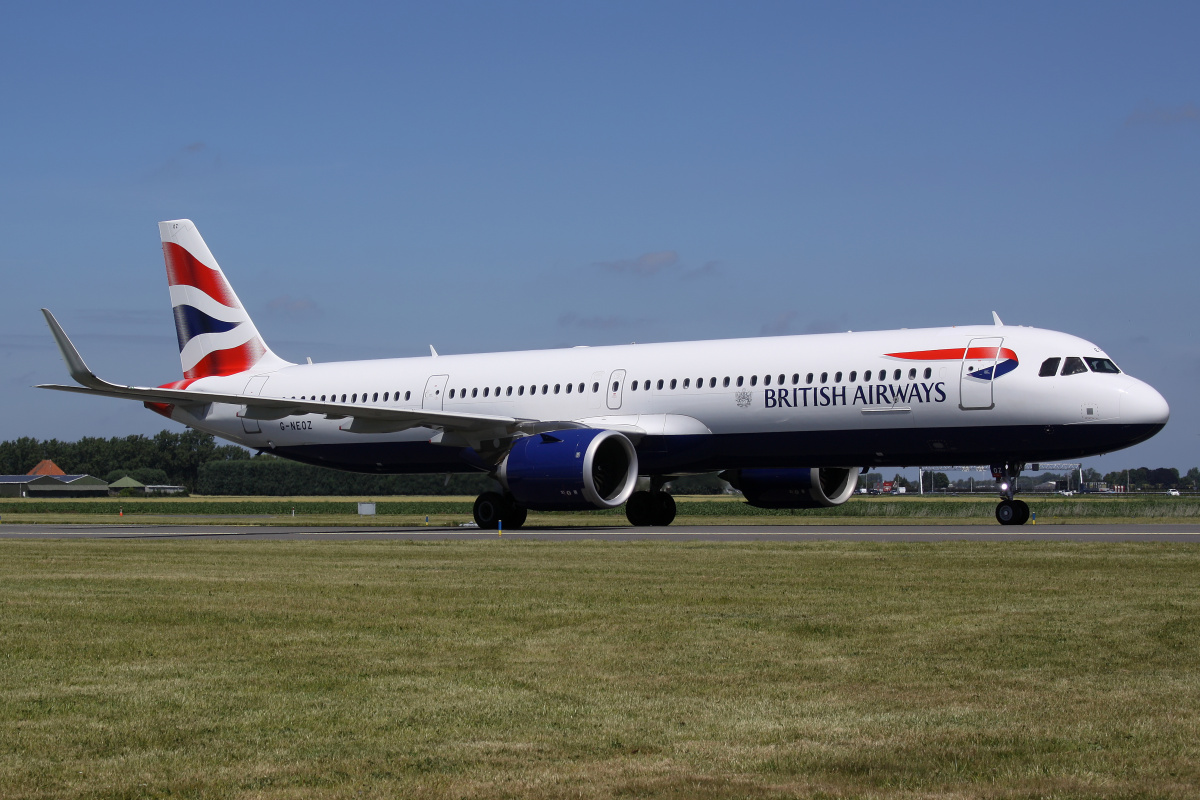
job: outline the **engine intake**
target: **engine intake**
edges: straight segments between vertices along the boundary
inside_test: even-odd
[[[636,451],[628,438],[615,431],[590,429],[570,429],[531,436],[517,440],[498,468],[495,476],[523,507],[535,510],[584,510],[594,508],[614,508],[624,503],[632,493],[637,482],[638,466]]]
[[[720,477],[741,491],[749,505],[761,508],[792,508],[796,509],[830,507],[845,503],[852,495],[857,485],[857,468],[806,468],[802,469],[754,469],[732,470],[721,473]]]

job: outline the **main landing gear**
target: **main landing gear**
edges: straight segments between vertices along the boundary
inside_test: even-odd
[[[672,523],[676,515],[676,505],[672,496],[661,489],[666,482],[661,478],[652,478],[650,491],[635,491],[626,503],[626,516],[631,525],[636,527],[667,526]]]
[[[1030,509],[1026,503],[1015,498],[1017,479],[1025,465],[1011,462],[999,465],[993,465],[991,469],[994,478],[997,482],[1003,499],[996,507],[995,515],[998,522],[1002,525],[1024,525],[1030,517]]]
[[[503,529],[517,529],[523,526],[527,518],[527,509],[516,503],[514,498],[495,492],[485,492],[476,499],[473,510],[474,519],[480,529],[489,530],[497,530],[503,525]]]

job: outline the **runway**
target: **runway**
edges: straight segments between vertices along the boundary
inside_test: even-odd
[[[44,540],[48,539],[191,540],[370,541],[378,540],[459,541],[493,539],[563,541],[637,541],[724,542],[770,541],[779,542],[850,541],[875,542],[935,542],[958,541],[997,542],[1036,541],[1200,543],[1200,524],[1111,524],[1027,525],[1008,530],[999,526],[944,526],[920,525],[860,526],[686,526],[664,528],[598,527],[576,528],[533,528],[501,533],[470,528],[302,527],[266,527],[223,525],[48,525],[0,524],[0,539]]]

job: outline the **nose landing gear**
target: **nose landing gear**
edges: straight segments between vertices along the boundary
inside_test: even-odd
[[[1030,509],[1026,503],[1014,498],[1017,488],[1017,479],[1024,468],[1024,464],[1011,462],[991,467],[993,477],[998,483],[1002,499],[996,508],[995,515],[998,522],[1002,525],[1024,525],[1030,517]]]

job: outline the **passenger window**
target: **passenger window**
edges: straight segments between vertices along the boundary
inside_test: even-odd
[[[490,387],[484,387],[483,391],[483,395],[485,398],[489,396]],[[385,398],[386,400],[386,395]]]
[[[842,372],[839,371],[835,373],[834,383],[840,383],[842,380]]]
[[[849,374],[849,381],[852,383],[856,381],[857,377],[857,372],[852,370]]]
[[[566,393],[572,393],[573,389],[573,384],[569,383],[567,384],[566,385]]]
[[[651,384],[650,380],[645,380],[644,383],[643,388],[646,392],[650,390],[650,384]]]
[[[636,391],[638,389],[639,383],[638,381],[633,381],[630,387],[632,391]]]
[[[784,383],[785,376],[781,373],[778,377],[778,384],[781,385]]]
[[[619,389],[619,384],[615,381],[612,386],[612,390],[615,394]]]
[[[356,403],[357,401],[357,392],[352,395],[351,403]]]
[[[813,373],[808,373],[806,376],[806,382],[807,384],[811,384],[813,383],[814,377]]]
[[[923,377],[927,380],[931,378],[932,372],[931,368],[926,367],[923,373]]]
[[[743,386],[744,380],[743,376],[739,376],[736,381],[736,386],[740,387]]]
[[[820,374],[820,382],[823,384],[827,382],[828,378],[828,373],[824,372]]]
[[[690,387],[690,378],[686,378],[683,380],[682,387],[684,389],[689,389]]]
[[[750,381],[750,385],[752,386],[756,386],[758,381],[758,379],[756,375],[752,375]]]
[[[406,391],[405,394],[405,401],[409,401],[411,396],[411,391]]]
[[[525,391],[525,387],[522,385],[518,387],[518,396],[523,396]]]
[[[869,370],[863,373],[863,381],[870,381],[872,376],[872,372],[873,371]]]
[[[664,382],[661,378],[657,382],[656,386],[658,390],[662,390],[664,386]]]
[[[901,370],[897,368],[894,372],[893,376],[893,380],[900,380],[901,376]]]
[[[513,387],[509,385],[506,389],[506,396],[511,396],[512,394]]]
[[[909,380],[914,380],[916,377],[916,368],[911,368],[908,375]]]
[[[715,388],[717,379],[716,377],[712,377],[709,384],[711,388]],[[727,376],[724,380],[724,386],[728,387],[729,383],[729,379]]]
[[[389,393],[385,392],[383,396],[383,402],[387,402],[389,397]]]
[[[561,384],[556,384],[554,387],[554,392],[556,395],[560,393],[561,388]],[[545,394],[545,387],[543,387],[543,394]]]
[[[1040,377],[1048,377],[1056,375],[1061,361],[1061,357],[1053,357],[1045,360],[1040,367],[1039,374]]]
[[[1075,357],[1066,357],[1061,374],[1064,376],[1088,372],[1087,368],[1081,358]]]
[[[792,377],[792,384],[795,385],[799,383],[799,377],[800,377],[798,373],[794,373]]]
[[[675,379],[671,379],[670,384],[670,386],[669,384],[671,390],[675,390],[677,386],[677,380]]]
[[[1096,373],[1119,374],[1120,370],[1112,361],[1106,358],[1101,358],[1085,357],[1085,360],[1091,370]]]

